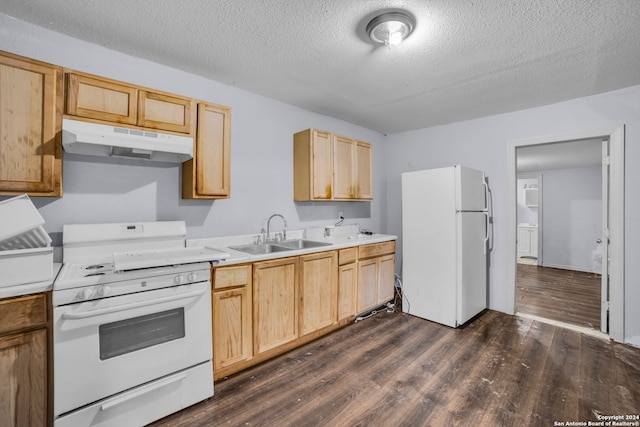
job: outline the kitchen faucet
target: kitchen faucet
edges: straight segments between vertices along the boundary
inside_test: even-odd
[[[270,236],[270,223],[273,218],[277,216],[278,217],[282,218],[284,224],[283,229],[283,240],[286,240],[286,228],[287,226],[286,221],[283,215],[279,214],[274,214],[269,217],[267,224],[266,238],[266,242],[267,242],[271,241]]]

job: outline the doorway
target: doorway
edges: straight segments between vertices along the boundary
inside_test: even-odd
[[[606,188],[602,185],[602,215],[608,225],[597,238],[605,240],[610,244],[604,246],[601,270],[610,273],[602,275],[600,294],[604,296],[596,309],[600,308],[602,323],[602,330],[616,341],[623,341],[624,333],[623,259],[624,236],[623,232],[624,158],[624,131],[622,127],[615,129],[549,137],[537,138],[510,142],[508,146],[509,161],[508,166],[508,247],[509,251],[507,293],[507,303],[511,313],[516,313],[516,290],[518,249],[517,244],[518,223],[517,206],[518,187],[517,182],[519,167],[517,162],[518,152],[578,144],[587,141],[607,141],[608,153],[600,152],[600,164],[609,184]],[[544,234],[539,234],[539,242],[544,240]],[[539,255],[536,262],[545,264]],[[568,307],[573,303],[569,300],[564,303]],[[558,161],[558,156],[552,156],[552,161]],[[551,224],[546,224],[545,228],[548,232]],[[545,221],[540,218],[537,225]],[[593,238],[593,246],[597,239]],[[537,245],[539,249],[544,245]],[[551,236],[559,234],[555,232]]]

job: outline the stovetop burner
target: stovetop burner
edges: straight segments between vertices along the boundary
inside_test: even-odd
[[[94,272],[96,273],[91,273],[84,276],[84,277],[99,276],[104,275],[107,273],[103,272]]]
[[[96,264],[92,265],[90,265],[85,267],[86,270],[99,269],[104,268],[104,265]]]

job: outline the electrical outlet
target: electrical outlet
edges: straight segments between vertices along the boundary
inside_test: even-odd
[[[344,218],[343,213],[341,210],[338,214],[338,219],[340,220]]]

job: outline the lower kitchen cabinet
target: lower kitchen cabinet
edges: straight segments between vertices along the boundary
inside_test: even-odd
[[[293,257],[253,263],[253,311],[254,353],[259,354],[296,340],[298,335],[298,257]]]
[[[48,299],[45,293],[7,299],[0,301],[0,373],[0,426],[44,426],[48,425],[48,353]]]
[[[360,313],[377,307],[388,301],[392,300],[394,295],[395,246],[395,242],[386,242],[376,244],[364,245],[358,248],[359,250],[357,289],[357,303],[356,312]]]
[[[518,257],[527,257],[538,258],[538,228],[533,226],[517,226],[517,253]]]
[[[214,268],[212,272],[213,348],[214,380],[219,379],[269,359],[279,354],[297,347],[348,324],[357,314],[380,306],[394,297],[395,241],[316,252],[310,254]]]
[[[337,313],[338,322],[356,314],[357,271],[357,247],[340,250],[338,256],[338,290]]]
[[[300,301],[299,305],[300,315],[300,337],[336,323],[337,317],[337,251],[329,251],[300,256]]]
[[[252,269],[250,264],[217,268],[213,269],[212,282],[213,289],[212,298],[213,363],[214,369],[214,380],[235,371],[233,366],[248,360],[253,356],[252,327]]]

